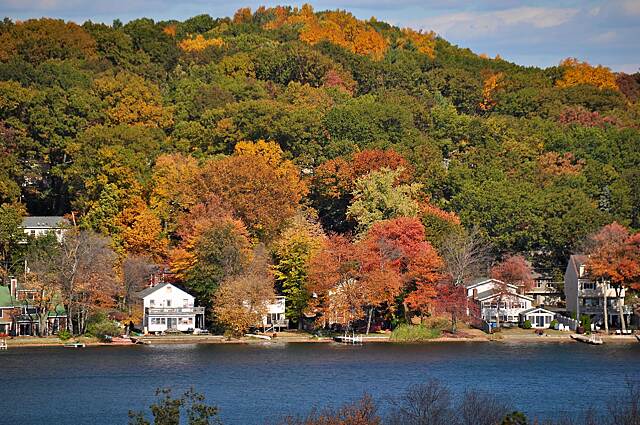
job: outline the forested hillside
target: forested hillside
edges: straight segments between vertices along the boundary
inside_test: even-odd
[[[144,19],[110,25],[45,19],[0,23],[0,202],[5,223],[21,215],[66,215],[73,212],[80,226],[106,236],[120,261],[138,254],[167,265],[200,294],[212,295],[211,283],[242,273],[254,247],[263,242],[276,262],[276,280],[285,285],[293,270],[303,270],[321,235],[337,233],[365,244],[373,233],[414,230],[436,247],[464,228],[476,230],[497,257],[521,253],[543,271],[563,270],[568,254],[590,234],[614,220],[634,230],[640,227],[640,74],[619,74],[572,58],[548,69],[521,66],[457,47],[431,33],[398,28],[377,20],[361,21],[344,11],[316,12],[308,8],[240,9],[231,19],[200,15],[182,22]],[[378,221],[400,217],[418,218],[424,228],[415,230],[415,223],[395,223],[405,230],[386,228]],[[8,236],[2,247],[4,257],[13,255]]]

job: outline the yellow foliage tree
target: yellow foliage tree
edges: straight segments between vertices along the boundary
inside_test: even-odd
[[[479,106],[481,110],[485,111],[489,111],[494,108],[497,103],[493,97],[495,92],[499,89],[504,78],[504,74],[501,72],[491,74],[484,80],[483,87],[483,99]]]
[[[416,31],[410,28],[404,28],[402,31],[402,37],[398,41],[399,46],[402,47],[406,46],[409,42],[414,45],[418,52],[425,54],[431,58],[435,58],[435,34],[433,31],[424,33],[421,31]]]
[[[120,213],[116,221],[118,226],[121,230],[119,236],[121,238],[124,249],[129,253],[150,255],[154,260],[159,261],[166,256],[167,242],[162,233],[161,223],[159,218],[150,210],[142,199],[139,198],[134,200],[131,204]]]
[[[180,42],[179,46],[183,51],[191,53],[196,52],[200,52],[204,50],[209,47],[221,47],[225,44],[223,40],[218,38],[205,39],[202,35],[198,34],[195,38],[185,39]]]
[[[609,89],[618,91],[619,88],[616,82],[616,78],[609,68],[599,65],[595,67],[586,62],[581,62],[574,58],[567,58],[559,64],[564,70],[563,78],[555,83],[558,87],[563,88],[584,84],[592,85],[601,89]]]
[[[172,109],[163,106],[160,90],[156,85],[149,82],[137,75],[126,72],[121,72],[114,76],[108,76],[100,78],[94,81],[94,91],[104,101],[106,108],[107,122],[114,125],[123,124],[165,128],[171,126],[173,122]]]

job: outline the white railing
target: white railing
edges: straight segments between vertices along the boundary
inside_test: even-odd
[[[573,331],[577,331],[576,330],[579,325],[579,323],[577,320],[558,314],[557,313],[555,318],[558,322],[558,323],[563,325],[567,327]]]
[[[148,315],[181,315],[204,314],[204,307],[184,307],[180,308],[158,307],[148,307]]]

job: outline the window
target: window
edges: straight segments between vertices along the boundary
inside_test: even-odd
[[[188,299],[183,299],[183,307],[188,307]]]
[[[161,324],[166,324],[166,319],[164,318],[159,319],[161,320]]]
[[[585,281],[581,283],[582,285],[582,289],[585,290],[591,290],[595,289],[595,283],[591,281]]]
[[[166,300],[166,305],[167,307],[171,307],[171,300]]]
[[[150,306],[154,306],[155,305],[155,301],[156,300],[153,299],[149,300],[149,302]]]

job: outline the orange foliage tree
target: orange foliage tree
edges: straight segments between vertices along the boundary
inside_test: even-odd
[[[609,68],[599,65],[594,67],[587,62],[581,62],[574,58],[567,58],[560,63],[561,68],[564,70],[562,79],[556,82],[557,87],[564,88],[584,84],[591,85],[603,89],[619,90],[615,76]]]
[[[496,91],[500,89],[504,76],[502,72],[492,73],[484,79],[483,86],[482,94],[483,100],[480,102],[479,107],[482,111],[490,111],[495,107],[497,103],[494,98]]]
[[[399,39],[397,44],[401,47],[404,47],[410,43],[414,46],[417,51],[426,55],[431,58],[435,58],[435,33],[432,31],[423,33],[422,31],[416,31],[410,28],[402,28],[402,35]]]
[[[161,261],[166,255],[166,251],[169,243],[163,234],[160,220],[146,204],[143,200],[138,198],[133,200],[116,218],[116,225],[119,229],[118,239],[120,239],[123,247],[128,253],[140,255],[144,254],[148,255],[156,261]]]
[[[225,44],[223,40],[219,38],[215,38],[205,39],[200,33],[193,38],[187,38],[183,40],[179,43],[179,47],[186,52],[200,52],[210,47],[221,47]]]
[[[618,299],[618,310],[622,330],[626,330],[623,307],[623,290],[630,287],[638,288],[640,284],[640,234],[631,235],[628,230],[616,222],[605,226],[590,237],[589,258],[587,262],[588,271],[594,278],[598,278],[614,288]]]

